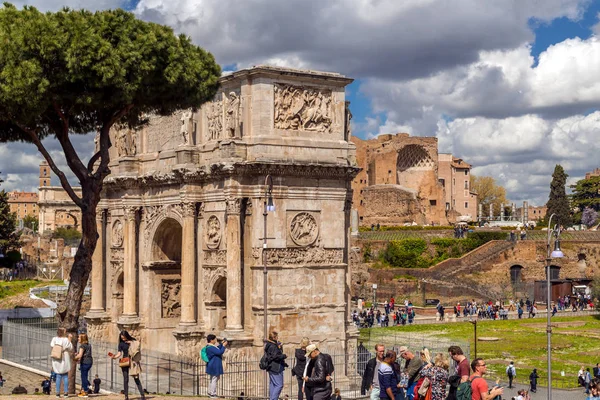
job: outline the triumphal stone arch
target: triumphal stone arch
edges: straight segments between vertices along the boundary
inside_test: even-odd
[[[357,172],[354,144],[350,142],[349,112],[344,89],[352,80],[338,74],[260,66],[223,76],[217,96],[197,110],[186,110],[167,117],[151,117],[148,125],[138,130],[116,130],[112,133],[111,174],[106,180],[98,214],[99,241],[94,257],[92,276],[92,306],[87,316],[90,335],[99,339],[116,342],[119,329],[129,329],[142,338],[147,348],[196,356],[209,332],[228,337],[236,351],[260,351],[263,341],[263,251],[266,257],[268,272],[268,325],[279,330],[286,343],[295,344],[305,335],[331,349],[350,350],[356,339],[349,312],[348,238],[352,180]],[[272,176],[275,210],[267,216],[267,248],[263,249],[263,210],[266,175]]]

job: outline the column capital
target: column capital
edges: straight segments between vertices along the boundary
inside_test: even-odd
[[[240,214],[241,206],[241,199],[239,198],[228,198],[226,201],[226,213],[229,215],[238,215]]]
[[[136,213],[140,208],[136,206],[125,206],[124,209],[124,216],[127,221],[131,222],[135,221]]]
[[[194,202],[186,201],[181,204],[182,215],[185,219],[186,218],[194,217],[196,212],[196,205]]]
[[[202,219],[204,217],[205,207],[205,202],[201,202],[198,207],[198,213],[197,217],[198,219]]]

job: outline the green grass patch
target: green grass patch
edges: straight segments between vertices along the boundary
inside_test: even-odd
[[[477,337],[498,337],[500,341],[490,342],[477,341],[477,355],[487,361],[490,378],[499,378],[502,382],[506,381],[505,369],[510,361],[514,361],[517,369],[517,382],[527,383],[528,376],[533,368],[537,368],[540,376],[539,385],[547,385],[546,319],[524,319],[522,320],[494,321],[479,321],[477,325]],[[558,387],[573,388],[577,387],[577,372],[582,365],[590,368],[595,366],[600,349],[600,316],[591,316],[587,317],[553,317],[552,354],[553,386]],[[360,340],[368,341],[371,336],[398,333],[411,333],[413,340],[416,332],[431,337],[438,337],[470,343],[471,357],[474,357],[474,332],[473,325],[467,322],[460,322],[442,325],[434,324],[384,328],[374,328],[371,333],[366,329],[361,330]],[[566,375],[561,377],[561,371]]]
[[[52,281],[28,280],[16,280],[8,282],[0,282],[0,300],[5,298],[23,293],[27,293],[29,289],[34,287],[48,285],[56,285],[63,284],[63,281],[58,280]]]

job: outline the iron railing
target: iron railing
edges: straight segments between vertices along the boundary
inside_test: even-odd
[[[206,364],[199,358],[191,358],[144,349],[142,343],[142,385],[149,393],[156,393],[184,395],[206,395],[210,377],[205,373]],[[51,373],[50,342],[56,332],[57,324],[55,320],[41,319],[13,320],[4,323],[3,348],[3,358],[16,363]],[[259,369],[260,358],[254,354],[248,355],[240,351],[224,353],[224,375],[219,379],[218,389],[219,397],[239,397],[268,398],[268,382],[265,371]],[[331,355],[335,368],[332,384],[333,388],[339,388],[343,396],[354,399],[363,397],[360,392],[361,374],[367,362],[373,355],[363,347],[346,353],[330,352],[324,344],[322,350]],[[90,380],[97,374],[102,381],[101,388],[119,393],[123,388],[123,379],[122,372],[116,361],[106,357],[109,351],[116,352],[116,344],[92,341],[94,360]],[[288,359],[289,366],[284,373],[284,388],[280,396],[298,397],[298,379],[292,376],[291,371],[295,361],[291,354]],[[134,381],[130,379],[129,392],[135,393]],[[80,385],[80,375],[78,371],[75,382]]]

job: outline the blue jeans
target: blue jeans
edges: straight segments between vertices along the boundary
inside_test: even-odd
[[[270,383],[269,386],[269,400],[278,400],[284,384],[283,367],[282,367],[280,372],[276,373],[272,372],[269,372]]]
[[[418,382],[414,382],[407,388],[407,392],[405,398],[411,400],[415,399],[414,398],[414,388],[416,387],[417,383]]]
[[[93,364],[80,364],[81,377],[82,387],[83,391],[87,392],[90,390],[89,385],[90,385],[89,378],[89,372],[91,369]]]
[[[60,390],[61,382],[62,380],[63,386],[63,393],[68,393],[68,373],[63,373],[65,374],[56,374],[56,395],[60,394]]]

